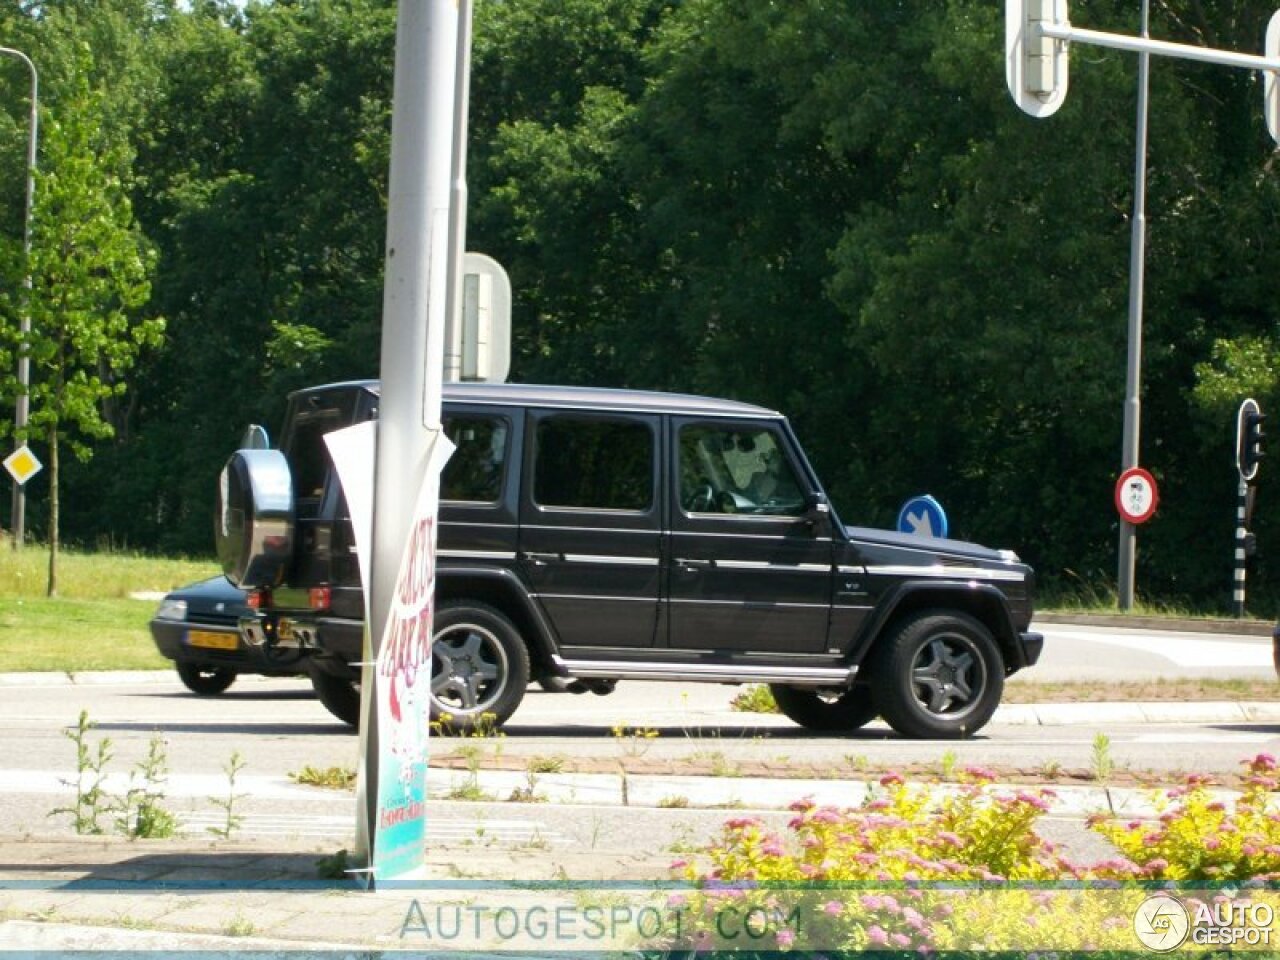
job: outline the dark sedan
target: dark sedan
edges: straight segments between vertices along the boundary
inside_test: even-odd
[[[163,600],[150,624],[152,636],[160,653],[173,661],[180,679],[194,693],[208,696],[220,694],[228,688],[240,673],[273,676],[290,676],[306,673],[305,654],[298,650],[274,650],[246,645],[241,639],[237,626],[238,618],[255,616],[255,611],[246,605],[244,591],[235,587],[222,575],[171,592]]]

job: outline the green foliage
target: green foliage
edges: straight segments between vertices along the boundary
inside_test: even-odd
[[[130,838],[161,839],[172,836],[177,830],[177,820],[174,814],[163,806],[165,778],[168,772],[168,763],[163,735],[155,732],[149,742],[147,755],[136,764],[130,775],[129,785],[118,804],[116,825],[119,832]]]
[[[1002,83],[1002,11],[978,0],[868,4],[715,0],[510,0],[476,5],[467,243],[506,264],[515,285],[513,379],[699,391],[760,402],[790,413],[845,522],[889,525],[906,496],[928,490],[946,504],[955,535],[1017,550],[1059,592],[1084,582],[1105,598],[1113,582],[1116,518],[1110,505],[1122,423],[1135,82],[1132,55],[1097,50],[1073,63],[1071,97],[1051,121],[1032,121],[1012,106]],[[249,4],[61,0],[0,10],[0,35],[39,60],[47,135],[37,207],[90,235],[115,266],[95,271],[62,260],[57,283],[92,294],[114,276],[119,291],[102,307],[52,303],[61,286],[42,283],[43,317],[95,317],[91,326],[66,320],[77,376],[58,386],[46,345],[39,377],[46,438],[56,394],[58,433],[93,460],[66,464],[63,521],[74,542],[114,541],[173,551],[206,551],[216,473],[247,422],[275,423],[289,391],[311,382],[377,373],[394,5],[381,0]],[[1274,365],[1280,249],[1270,240],[1280,207],[1280,180],[1257,107],[1256,77],[1206,65],[1161,61],[1152,78],[1142,458],[1162,485],[1162,511],[1143,529],[1138,584],[1145,599],[1207,612],[1228,603],[1233,509],[1233,410],[1245,394],[1270,409],[1280,397]],[[6,277],[5,331],[19,308],[25,90],[20,64],[0,68],[0,268]],[[1252,50],[1269,12],[1255,3],[1156,4],[1152,34],[1175,41]],[[1251,607],[1273,612],[1280,527],[1268,522],[1274,472],[1262,469]],[[1137,16],[1132,4],[1089,0],[1072,21],[1131,33]],[[37,532],[53,529],[48,470],[30,486],[30,523]],[[0,418],[12,406],[13,335],[0,336]],[[127,346],[134,366],[95,369]],[[156,344],[154,316],[169,318],[166,341]]]
[[[289,778],[297,783],[333,789],[346,790],[354,787],[356,780],[356,772],[353,768],[333,766],[321,769],[306,764],[301,770],[289,772]]]
[[[733,698],[730,704],[731,709],[738,712],[779,714],[778,707],[768,686],[761,684],[753,684],[745,687]]]
[[[228,781],[228,787],[226,797],[211,797],[209,801],[222,810],[224,815],[222,824],[206,828],[210,833],[224,840],[229,840],[243,823],[243,818],[236,810],[237,804],[245,795],[236,793],[236,781],[240,772],[247,764],[242,754],[237,750],[231,754],[223,768]]]
[[[1280,875],[1280,820],[1269,806],[1279,783],[1275,758],[1261,753],[1245,764],[1244,790],[1232,803],[1214,793],[1211,779],[1202,775],[1189,775],[1184,786],[1168,790],[1162,799],[1163,810],[1156,822],[1133,820],[1123,822],[1106,816],[1095,818],[1091,825],[1141,868],[1144,875],[1156,880],[1225,882],[1273,880]]]
[[[103,784],[106,766],[113,755],[110,738],[102,738],[93,746],[87,737],[95,725],[89,718],[87,710],[81,710],[76,728],[62,731],[76,745],[76,762],[77,776],[75,781],[67,783],[75,789],[75,803],[69,807],[56,807],[48,815],[71,814],[73,818],[73,828],[77,834],[100,834],[104,831],[98,819],[111,810],[113,803]]]
[[[882,789],[858,808],[838,809],[800,801],[785,835],[772,832],[757,818],[727,820],[720,837],[691,857],[671,866],[677,878],[694,884],[695,892],[667,904],[682,911],[683,947],[732,949],[741,929],[723,924],[724,917],[755,915],[754,949],[921,952],[1026,950],[1115,951],[1131,956],[1134,912],[1152,893],[1151,881],[1178,881],[1176,892],[1192,909],[1211,899],[1226,903],[1272,900],[1262,887],[1280,872],[1280,829],[1267,801],[1277,785],[1275,759],[1262,754],[1249,763],[1245,791],[1234,803],[1212,797],[1205,777],[1189,777],[1187,787],[1169,792],[1170,806],[1157,822],[1120,824],[1103,814],[1092,825],[1121,849],[1123,856],[1085,865],[1068,861],[1035,831],[1053,791],[1027,789],[1013,793],[990,788],[990,772],[970,768],[959,791],[909,786],[894,773],[880,779]],[[1242,883],[1248,890],[1188,886],[1198,881]]]

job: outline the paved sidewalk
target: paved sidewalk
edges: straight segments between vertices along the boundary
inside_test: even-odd
[[[319,844],[278,838],[251,843],[57,836],[0,837],[0,951],[161,951],[200,951],[207,955],[320,951],[367,956],[369,951],[541,950],[547,943],[526,929],[517,936],[493,924],[502,910],[528,918],[559,908],[565,917],[578,917],[595,902],[631,919],[661,892],[675,854],[666,844],[644,851],[457,842],[428,848],[426,876],[411,888],[365,892],[353,880],[323,879],[318,864],[336,851]],[[549,802],[537,809],[549,819],[583,817],[587,810],[611,809],[618,818],[657,816],[664,798],[679,792],[693,807],[742,806],[742,791],[749,789],[750,808],[713,816],[715,822],[756,812],[780,827],[790,815],[780,811],[806,795],[822,805],[855,806],[876,788],[873,781],[721,778],[602,774],[543,775],[536,786]],[[1151,789],[1055,786],[1046,820],[1078,820],[1089,813],[1109,811],[1129,818],[1156,815]],[[527,781],[514,771],[481,770],[471,773],[479,789],[501,797]],[[441,916],[458,916],[475,917],[475,929],[440,928]],[[449,771],[433,770],[433,795],[440,804]],[[989,789],[1008,793],[1027,788],[1010,784]],[[595,954],[606,944],[580,944]]]

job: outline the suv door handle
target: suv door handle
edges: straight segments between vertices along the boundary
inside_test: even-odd
[[[554,553],[534,552],[526,551],[522,553],[522,558],[537,566],[542,566],[554,561],[559,561],[563,560],[563,555]]]
[[[675,566],[682,572],[694,573],[699,571],[713,568],[716,563],[712,560],[690,559],[676,559],[674,562]]]

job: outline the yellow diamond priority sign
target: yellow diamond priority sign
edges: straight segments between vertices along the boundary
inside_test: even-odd
[[[3,461],[4,467],[19,485],[23,485],[40,471],[43,465],[28,447],[24,445],[16,450]]]

